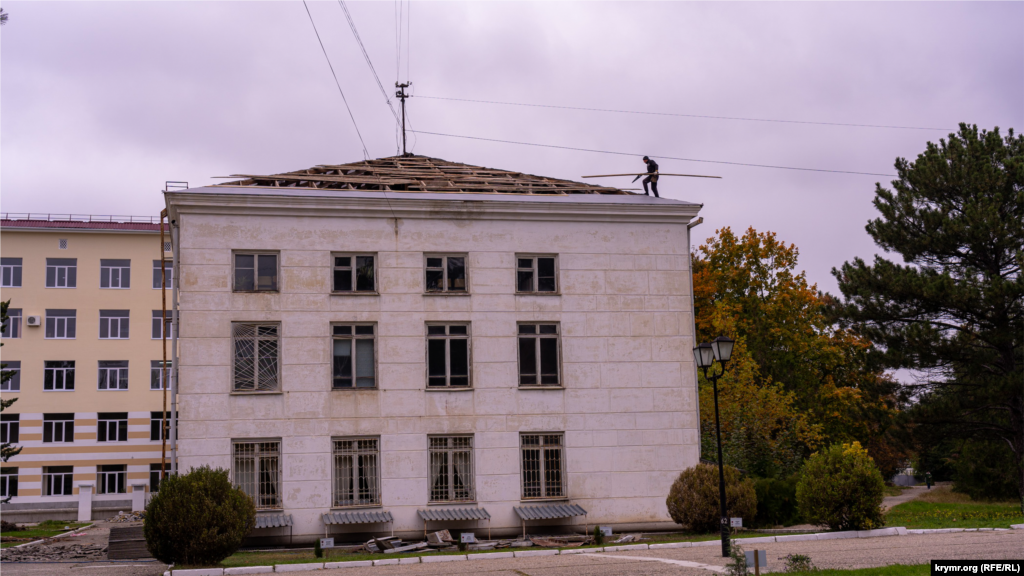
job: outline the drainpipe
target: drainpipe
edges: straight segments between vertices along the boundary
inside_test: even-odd
[[[180,228],[175,220],[171,220],[170,225],[172,248],[172,330],[171,353],[171,421],[169,434],[171,451],[171,473],[176,474],[178,470],[177,463],[177,412],[178,368],[177,343],[179,330],[178,293],[180,281],[179,254]]]
[[[691,306],[691,311],[692,333],[695,345],[697,344],[696,339],[695,314],[696,316],[692,264],[692,256],[691,229],[703,223],[703,217],[700,217],[687,225],[687,247],[690,278]],[[695,402],[697,418],[698,436],[698,462],[700,462],[702,455],[702,434],[700,417],[699,394],[699,377],[696,362],[694,362]]]

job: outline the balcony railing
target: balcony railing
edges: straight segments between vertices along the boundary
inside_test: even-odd
[[[27,220],[57,222],[113,223],[136,223],[159,224],[161,219],[157,216],[106,215],[60,214],[38,213],[0,213],[0,219],[7,220]]]

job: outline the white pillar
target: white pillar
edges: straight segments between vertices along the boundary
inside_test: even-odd
[[[93,483],[83,483],[79,485],[79,497],[78,522],[90,522],[92,519],[92,503]]]
[[[141,483],[131,485],[132,489],[132,512],[142,511],[145,509],[146,499],[146,484]]]

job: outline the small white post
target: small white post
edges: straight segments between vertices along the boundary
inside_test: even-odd
[[[145,510],[146,498],[146,483],[131,484],[132,490],[132,512],[137,512]]]
[[[92,519],[92,501],[93,483],[83,483],[79,485],[79,497],[78,518],[78,522],[90,522]]]

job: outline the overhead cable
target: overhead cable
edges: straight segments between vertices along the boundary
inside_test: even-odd
[[[684,158],[650,154],[650,156],[661,159],[728,165],[813,172],[834,173],[891,177],[897,177],[893,174],[887,174],[840,170],[794,167],[702,159]],[[575,147],[524,142],[460,135],[414,130],[410,130],[411,132],[437,136],[530,146],[577,151],[617,155],[638,157],[645,154],[614,151],[608,151]]]
[[[951,128],[937,128],[885,125],[827,122],[773,119],[719,116],[661,112],[652,112],[610,109],[568,106],[481,100],[417,95],[418,98],[479,103],[545,108],[603,112],[644,115],[682,117],[777,123],[820,125],[874,128],[945,131],[956,131]]]
[[[399,121],[398,115],[393,107],[392,103],[377,74],[371,60],[358,32],[353,19],[344,1],[338,0],[339,5],[343,11],[353,34],[360,48],[365,60],[368,65],[383,96],[396,121]]]

